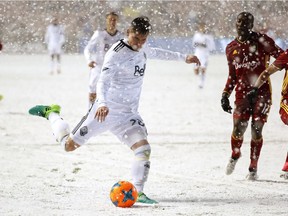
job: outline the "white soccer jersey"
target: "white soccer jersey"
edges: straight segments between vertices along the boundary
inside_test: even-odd
[[[56,25],[50,24],[47,28],[47,30],[45,36],[45,41],[48,45],[48,50],[53,53],[57,53],[59,54],[61,50],[61,46],[63,45],[65,41],[64,32],[64,27],[61,25]]]
[[[185,61],[186,56],[177,52],[173,52],[157,48],[151,48],[145,45],[138,51],[133,50],[128,44],[126,39],[120,41],[113,45],[107,53],[105,58],[97,88],[97,101],[100,106],[107,106],[111,111],[120,113],[137,112],[138,108],[139,102],[146,65],[147,58],[166,60],[181,60]]]
[[[195,54],[199,59],[201,63],[201,66],[206,67],[207,67],[208,59],[210,52],[214,51],[215,49],[215,44],[212,36],[207,34],[199,33],[201,32],[196,32],[194,36],[193,37],[192,44],[195,49]]]
[[[106,53],[113,44],[120,40],[124,38],[124,34],[118,31],[117,31],[115,35],[111,35],[105,30],[97,30],[93,35],[84,50],[84,54],[86,59],[88,63],[95,61],[97,65],[102,65],[103,61],[104,61],[104,57]]]

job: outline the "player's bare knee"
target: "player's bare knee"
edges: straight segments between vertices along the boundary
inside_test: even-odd
[[[149,161],[151,152],[151,148],[147,140],[142,140],[142,141],[135,143],[131,148],[134,152],[136,159],[136,160],[145,161]]]
[[[149,145],[148,141],[146,140],[141,140],[137,142],[133,145],[132,146],[131,148],[133,151],[138,148],[144,145]]]

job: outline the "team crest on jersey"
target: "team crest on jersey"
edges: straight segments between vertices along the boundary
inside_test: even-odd
[[[143,68],[140,68],[140,66],[136,65],[135,68],[134,76],[143,76],[146,68],[146,64],[144,64]]]
[[[80,130],[80,134],[81,136],[85,136],[88,132],[88,127],[86,126],[82,127]]]
[[[110,46],[109,44],[105,44],[104,47],[104,51],[107,52],[109,50]]]

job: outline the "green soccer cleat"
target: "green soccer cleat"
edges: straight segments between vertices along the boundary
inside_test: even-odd
[[[47,119],[48,119],[49,114],[52,112],[58,113],[59,115],[61,108],[59,105],[53,104],[51,106],[41,105],[37,105],[35,106],[30,109],[29,110],[29,114],[43,117]]]
[[[154,200],[149,198],[142,192],[138,193],[137,201],[135,202],[146,204],[158,204],[158,202]]]

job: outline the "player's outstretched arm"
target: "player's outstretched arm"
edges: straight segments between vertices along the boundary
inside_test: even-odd
[[[254,85],[254,87],[260,88],[268,79],[270,75],[271,75],[281,69],[277,67],[273,64],[271,64],[266,70],[261,73]]]
[[[190,55],[187,55],[185,62],[189,64],[191,63],[195,63],[200,66],[201,64],[201,63],[197,56],[189,54]]]
[[[246,97],[247,97],[250,104],[254,104],[256,101],[258,93],[258,89],[267,81],[270,76],[271,75],[281,69],[277,67],[273,64],[272,63],[269,67],[262,72],[256,81],[253,87],[252,86],[252,90],[247,93]]]

